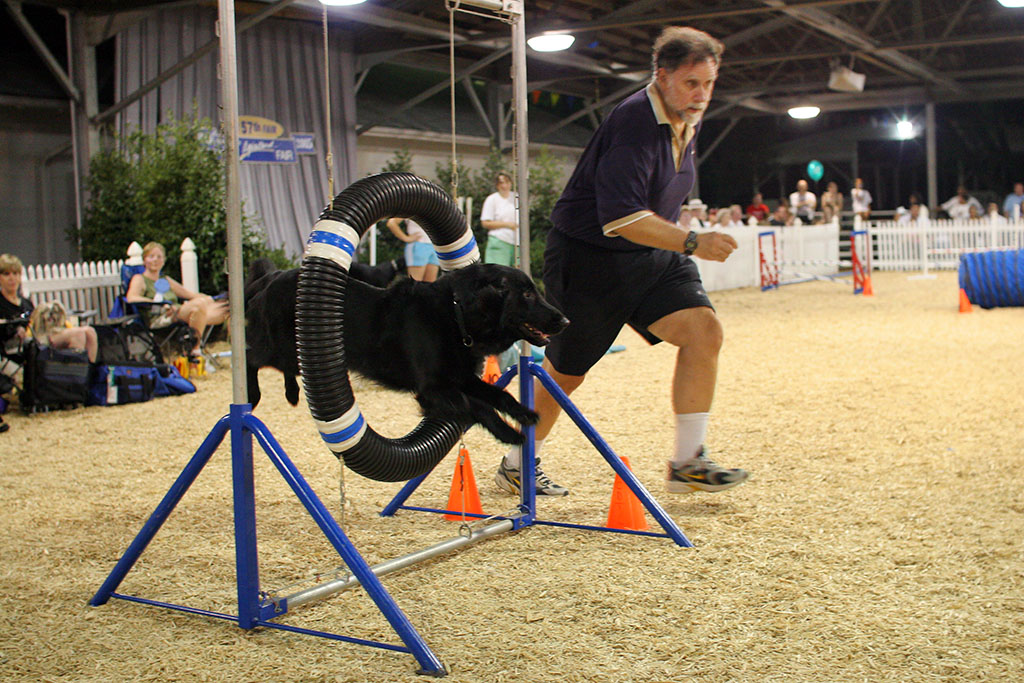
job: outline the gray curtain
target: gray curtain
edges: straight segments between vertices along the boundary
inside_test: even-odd
[[[282,246],[293,255],[300,255],[313,223],[329,200],[326,163],[322,26],[316,23],[270,18],[237,36],[239,114],[269,118],[283,125],[287,132],[314,133],[316,155],[299,155],[297,164],[241,164],[242,210],[258,216],[271,246]],[[118,35],[116,97],[122,99],[214,38],[215,9],[189,8],[157,12]],[[195,105],[200,115],[220,123],[218,72],[219,50],[213,51],[119,113],[118,129],[123,133],[130,130],[152,131],[169,110],[177,117],[190,113]],[[329,35],[335,194],[355,180],[355,112],[352,103],[353,59],[349,35],[334,28]]]

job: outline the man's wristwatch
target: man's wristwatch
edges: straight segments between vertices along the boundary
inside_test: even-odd
[[[698,246],[698,233],[691,230],[685,239],[684,244],[684,249],[683,253],[688,256],[693,255]]]

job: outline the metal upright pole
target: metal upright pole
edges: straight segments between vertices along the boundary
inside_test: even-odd
[[[232,364],[233,404],[247,403],[247,392],[245,368],[244,279],[241,234],[241,204],[240,191],[237,75],[234,4],[232,0],[219,0],[218,32],[220,39],[220,68],[223,136],[225,141],[227,238],[231,344],[232,348]]]
[[[516,187],[518,199],[519,217],[520,267],[527,275],[531,275],[529,214],[528,167],[529,143],[527,117],[527,80],[525,26],[521,3],[516,3],[518,11],[513,15],[511,32],[513,96],[514,116],[514,137],[517,155],[516,164]]]

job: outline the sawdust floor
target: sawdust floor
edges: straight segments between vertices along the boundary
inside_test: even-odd
[[[718,461],[751,470],[750,482],[731,492],[671,497],[660,492],[662,467],[672,441],[668,396],[673,349],[647,346],[628,329],[618,339],[628,350],[606,357],[574,397],[580,409],[648,486],[697,547],[688,550],[663,540],[540,526],[509,534],[384,577],[389,591],[456,681],[1010,681],[1024,675],[1024,308],[958,313],[955,273],[915,281],[900,273],[875,273],[873,298],[851,296],[849,284],[807,283],[764,294],[751,288],[713,295],[726,331],[709,443]],[[10,681],[417,681],[413,656],[267,629],[245,632],[230,622],[114,600],[98,608],[86,605],[189,458],[231,402],[230,372],[200,378],[197,394],[135,405],[8,417],[12,429],[0,437],[0,495],[4,531],[0,538],[0,677]],[[225,613],[236,614],[229,450],[222,446],[121,585],[120,592]],[[261,588],[288,596],[341,563],[269,462],[257,451],[256,476]],[[384,519],[376,514],[400,487],[346,475],[345,530],[371,565],[457,535],[457,525],[430,514],[406,512]],[[545,470],[573,490],[569,498],[538,501],[543,519],[602,525],[607,515],[613,476],[583,436],[564,419],[544,447]],[[329,508],[339,517],[339,467],[315,434],[307,408],[287,406],[278,373],[263,371],[264,403],[256,410]],[[399,642],[361,588],[294,609],[282,622],[362,638]],[[377,431],[401,436],[418,421],[411,399],[355,382],[359,404]],[[466,437],[485,510],[500,514],[515,504],[490,481],[502,447],[477,427]],[[409,503],[441,507],[446,503],[454,458],[447,458]]]

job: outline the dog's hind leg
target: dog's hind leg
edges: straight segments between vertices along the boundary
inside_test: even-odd
[[[289,403],[294,406],[298,404],[299,390],[295,375],[289,373],[285,373],[284,381],[285,385],[285,396]]]
[[[255,409],[261,398],[261,393],[258,381],[258,367],[253,365],[247,364],[246,368],[247,372],[247,397],[252,409]]]

